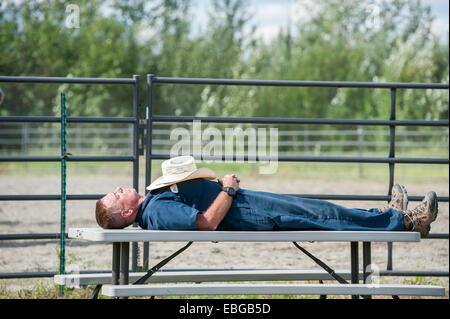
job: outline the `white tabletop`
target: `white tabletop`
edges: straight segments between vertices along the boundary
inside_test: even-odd
[[[209,241],[232,242],[272,242],[311,241],[354,241],[377,242],[420,242],[420,234],[417,232],[395,231],[178,231],[144,230],[140,228],[133,227],[129,227],[124,229],[80,228],[69,228],[68,237],[72,238],[103,242],[123,242],[156,241],[160,242],[169,241],[179,242],[192,241]]]

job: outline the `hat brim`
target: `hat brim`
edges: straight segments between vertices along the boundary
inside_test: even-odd
[[[216,179],[216,174],[211,169],[207,168],[199,168],[193,172],[189,172],[182,174],[178,174],[170,177],[162,176],[158,178],[145,189],[152,191],[156,189],[174,184],[180,182],[198,178],[212,179]]]

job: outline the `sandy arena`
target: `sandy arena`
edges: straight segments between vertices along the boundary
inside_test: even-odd
[[[317,269],[315,263],[303,254],[290,243],[195,243],[188,250],[169,263],[165,268],[274,268],[297,269]],[[386,183],[373,182],[319,181],[312,179],[241,176],[241,187],[281,193],[378,194],[386,194]],[[0,208],[0,233],[59,233],[60,211],[60,201],[24,201],[20,202],[4,201]],[[57,271],[58,267],[59,241],[46,240],[28,241],[0,241],[0,273],[17,272]],[[394,243],[393,256],[393,267],[397,270],[447,270],[449,266],[449,240],[426,239],[418,243]],[[67,270],[108,270],[111,265],[111,248],[109,244],[96,244],[68,239],[66,248]],[[0,194],[60,194],[60,176],[0,176]],[[131,176],[97,173],[90,176],[69,177],[67,188],[67,194],[104,193],[111,192],[114,186],[132,187]],[[350,269],[350,245],[346,243],[307,243],[301,245],[335,269]],[[94,216],[94,201],[67,201],[67,229],[71,227],[97,227]],[[154,265],[185,243],[151,243],[150,248],[150,265]],[[424,195],[427,190],[435,190],[439,196],[448,196],[448,183],[438,185],[406,183],[409,195]],[[432,224],[431,233],[449,233],[449,203],[440,203],[438,219]],[[372,262],[382,269],[386,269],[387,259],[387,243],[372,243]],[[334,201],[345,206],[364,208],[379,207],[383,202]],[[27,279],[1,280],[11,286],[22,287],[31,281]],[[444,285],[447,289],[446,298],[448,298],[448,278],[433,277],[427,283]],[[394,282],[417,279],[414,277],[383,277],[381,282]],[[414,207],[419,202],[410,202],[410,207]],[[142,184],[139,191],[143,193],[144,185]],[[51,283],[52,279],[44,279]]]

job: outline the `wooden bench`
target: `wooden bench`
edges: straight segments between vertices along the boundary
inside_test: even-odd
[[[91,284],[103,285],[102,294],[113,297],[171,295],[277,294],[338,295],[409,295],[445,296],[445,288],[437,286],[401,285],[382,285],[360,284],[359,280],[367,278],[366,268],[371,262],[371,242],[420,242],[420,234],[415,232],[373,231],[271,231],[267,232],[231,231],[156,231],[130,227],[122,230],[106,230],[99,228],[70,228],[68,234],[69,238],[100,242],[111,242],[113,247],[111,274],[72,274],[55,276],[55,283],[68,285],[76,283],[80,285]],[[129,285],[130,280],[134,281],[146,273],[129,273],[129,242],[152,242],[279,242],[350,242],[351,250],[351,270],[335,272],[344,278],[351,280],[351,284],[235,284],[160,284],[178,282],[277,281],[286,280],[296,281],[303,280],[328,280],[332,278],[329,271],[295,270],[180,270],[162,271],[158,269],[154,274],[145,281],[150,284]],[[359,271],[358,243],[363,242],[363,272]]]

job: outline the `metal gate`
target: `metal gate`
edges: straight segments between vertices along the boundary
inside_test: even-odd
[[[396,98],[398,89],[426,89],[449,90],[449,84],[401,83],[339,82],[307,81],[275,81],[253,80],[211,79],[157,77],[148,73],[147,78],[146,132],[152,132],[152,123],[157,122],[190,122],[198,120],[207,123],[285,124],[296,124],[382,126],[389,126],[390,134],[389,155],[383,158],[374,157],[306,156],[279,156],[275,159],[281,162],[369,163],[383,163],[388,165],[389,173],[388,190],[386,195],[303,194],[294,194],[296,196],[328,200],[357,200],[390,201],[390,191],[394,183],[395,164],[449,164],[449,158],[400,158],[395,156],[395,135],[397,126],[434,126],[449,127],[449,120],[430,121],[426,120],[396,120]],[[152,93],[156,86],[163,84],[192,85],[276,86],[283,87],[360,88],[358,89],[376,88],[390,90],[391,101],[389,119],[378,120],[310,118],[213,117],[160,115],[154,115]],[[131,78],[67,78],[45,77],[18,77],[0,76],[0,82],[37,83],[71,83],[109,85],[131,85],[133,89],[133,117],[67,117],[68,123],[126,123],[133,124],[133,154],[128,156],[81,156],[67,155],[66,161],[124,161],[133,163],[133,186],[138,192],[139,164],[139,140],[144,137],[139,134],[139,75],[135,75]],[[380,272],[380,276],[449,276],[448,271],[394,271],[392,265],[392,244],[388,244],[387,269]],[[145,185],[149,185],[151,180],[151,160],[169,159],[169,154],[152,154],[152,134],[146,134],[145,142],[146,146]],[[68,234],[56,233],[37,233],[35,234],[0,234],[0,240],[22,240],[57,239]],[[60,162],[62,157],[56,156],[2,156],[0,162],[32,162],[41,161]],[[60,122],[60,117],[38,116],[2,116],[0,122]],[[62,200],[61,194],[47,195],[0,195],[0,201],[53,200]],[[33,272],[1,273],[0,279],[13,278],[52,277],[56,272]],[[67,194],[67,200],[93,200],[104,196],[104,194]],[[135,242],[132,249],[132,270],[136,270],[138,249]],[[144,243],[143,251],[144,269],[148,269],[148,243]],[[448,234],[430,233],[427,238],[448,240]],[[422,201],[420,196],[409,196],[410,201]],[[449,202],[448,195],[437,199],[442,202]],[[198,159],[199,154],[191,154]],[[263,160],[271,160],[266,156]],[[244,155],[244,160],[249,159]]]
[[[388,165],[389,173],[389,178],[387,187],[388,191],[387,195],[356,195],[328,194],[296,194],[296,196],[327,200],[356,200],[389,201],[394,180],[395,164],[438,164],[449,165],[449,159],[435,158],[400,158],[395,156],[395,134],[397,126],[449,126],[449,120],[396,120],[396,98],[398,89],[424,89],[449,90],[449,84],[405,83],[341,82],[337,81],[287,81],[220,79],[190,78],[160,77],[147,73],[147,109],[146,113],[147,127],[147,132],[152,132],[152,122],[188,122],[199,121],[207,123],[236,123],[259,124],[323,124],[373,126],[389,126],[390,136],[389,154],[386,158],[370,157],[286,156],[279,156],[275,159],[282,162],[314,162],[337,163],[384,163]],[[383,120],[339,119],[317,118],[237,117],[178,116],[170,115],[154,115],[152,93],[155,87],[162,84],[191,85],[255,86],[290,87],[340,88],[379,89],[390,90],[390,112],[389,119]],[[380,276],[449,276],[449,271],[394,271],[392,263],[392,243],[388,243],[387,269],[380,272]],[[151,179],[151,161],[155,159],[170,159],[170,154],[152,154],[152,136],[148,133],[146,141],[146,157],[145,184],[149,186]],[[449,233],[431,233],[425,238],[442,239],[448,240]],[[421,201],[424,197],[416,196],[409,196],[409,201]],[[440,196],[437,201],[449,202],[449,196]],[[148,246],[144,244],[144,256],[148,256]],[[196,159],[201,159],[201,154],[192,154]],[[271,160],[270,156],[265,156],[263,160]],[[226,160],[225,156],[221,156],[220,160]],[[244,156],[244,160],[248,161],[248,156]],[[232,156],[234,162],[237,156]]]
[[[66,155],[65,160],[72,162],[132,162],[133,170],[133,186],[138,192],[139,165],[138,142],[139,117],[138,113],[139,105],[139,75],[135,75],[131,78],[75,78],[53,77],[26,77],[0,76],[0,82],[31,83],[55,83],[68,84],[73,83],[89,85],[127,85],[132,86],[133,97],[132,101],[133,117],[67,117],[67,123],[128,123],[133,125],[133,154],[125,156],[86,156]],[[11,234],[0,234],[0,240],[28,240],[59,239],[67,237],[67,233],[58,233]],[[0,122],[56,123],[61,122],[61,117],[51,116],[33,116],[4,116],[0,117]],[[60,156],[0,156],[0,162],[61,162],[62,166],[62,161]],[[32,195],[4,195],[0,194],[0,201],[13,201],[62,200],[62,194]],[[0,273],[0,278],[20,278],[43,277],[53,277],[57,272],[26,272]],[[64,199],[71,200],[94,200],[102,197],[106,194],[67,194]],[[65,256],[61,252],[60,257],[60,264],[64,270]],[[133,260],[136,260],[137,250],[137,245],[133,245]],[[62,186],[61,194],[64,191]]]

